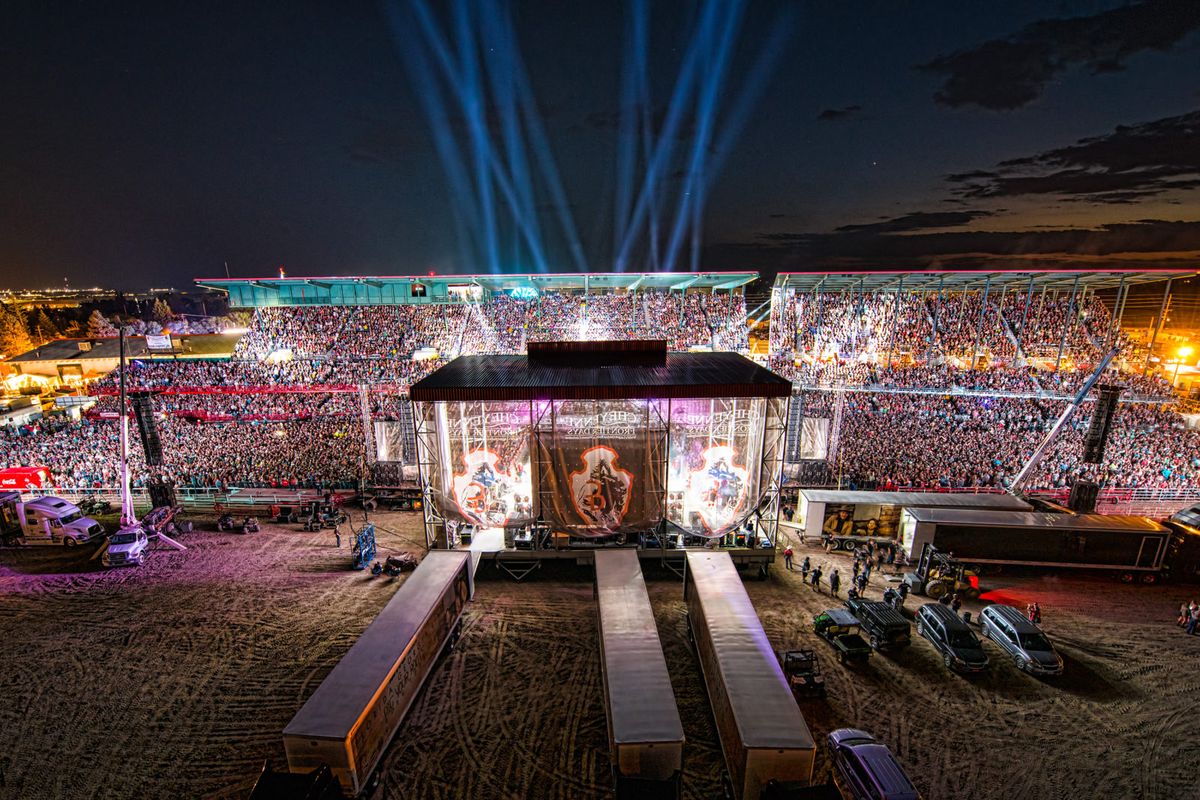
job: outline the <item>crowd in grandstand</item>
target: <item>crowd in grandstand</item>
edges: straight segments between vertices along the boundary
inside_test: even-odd
[[[665,339],[671,348],[748,349],[746,300],[741,293],[648,291],[543,294],[532,301],[504,296],[447,304],[259,309],[230,361],[136,361],[126,370],[129,388],[155,391],[167,476],[186,486],[334,486],[356,481],[365,461],[360,385],[368,386],[367,421],[405,419],[408,387],[458,354],[523,352],[527,342],[555,339]],[[772,306],[769,365],[804,389],[805,415],[833,418],[835,387],[846,387],[836,469],[843,480],[858,486],[1002,486],[1019,469],[1063,408],[1061,397],[1076,393],[1109,339],[1121,341],[1104,306],[1092,295],[1077,301],[1051,294],[990,296],[969,292],[937,294],[787,293]],[[1183,429],[1179,415],[1167,404],[1122,404],[1103,465],[1096,468],[1077,464],[1088,406],[1058,441],[1030,483],[1041,488],[1062,486],[1085,474],[1112,486],[1193,486],[1200,476],[1200,434]],[[59,485],[112,486],[116,480],[115,372],[91,386],[100,401],[81,422],[50,420],[0,433],[1,465],[37,464],[50,467]],[[1121,373],[1109,378],[1128,387],[1126,399],[1166,398],[1171,388],[1161,377]],[[1037,358],[1062,347],[1070,369],[1055,373]],[[133,467],[139,483],[149,475],[134,447]]]
[[[1011,482],[1063,410],[1064,403],[1017,397],[845,392],[836,465],[844,482],[859,487],[908,487],[929,488],[1002,487]],[[1150,488],[1194,486],[1200,478],[1200,431],[1185,429],[1177,412],[1158,403],[1125,403],[1119,407],[1101,465],[1081,464],[1083,435],[1090,421],[1091,404],[1085,404],[1056,440],[1029,481],[1030,488],[1061,488],[1084,476],[1109,486]],[[815,391],[804,394],[804,415],[834,419],[835,392]]]

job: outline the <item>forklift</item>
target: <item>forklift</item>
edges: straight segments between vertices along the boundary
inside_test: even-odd
[[[924,595],[936,600],[948,594],[958,592],[963,599],[974,599],[979,597],[978,574],[967,569],[964,564],[949,554],[941,552],[932,543],[926,543],[922,548],[921,554],[915,571],[905,573],[902,580],[913,594]]]

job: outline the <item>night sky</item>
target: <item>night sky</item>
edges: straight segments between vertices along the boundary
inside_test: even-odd
[[[706,269],[1015,268],[1200,265],[1200,2],[778,3],[748,1],[742,5],[727,70],[709,122],[699,266]],[[413,55],[431,52],[413,24],[413,1],[389,3],[7,3],[0,49],[0,286],[99,284],[127,288],[189,284],[193,277],[268,275],[284,264],[291,276],[489,271],[472,197],[463,200],[437,150],[425,96],[443,102],[460,169],[475,177],[469,117],[443,79],[416,73]],[[454,40],[454,3],[430,3],[448,41],[473,41],[483,62],[502,39],[519,52],[587,267],[611,270],[617,243],[620,146],[631,107],[621,96],[631,5],[624,2],[516,1],[508,9],[515,38],[486,23],[485,5],[463,0],[475,29]],[[676,218],[692,146],[704,124],[697,101],[683,102],[678,129],[665,137],[671,91],[705,6],[666,2],[650,6],[646,120],[655,143],[670,137],[675,151],[656,186],[665,225]],[[545,172],[526,182],[550,269],[577,270]],[[524,272],[535,268],[509,217],[510,204],[495,196],[501,269]],[[487,137],[502,151],[503,108],[480,99]],[[751,77],[773,35],[782,43],[760,86]],[[760,91],[739,133],[732,108],[746,89]],[[650,267],[645,242],[629,251],[628,270]]]

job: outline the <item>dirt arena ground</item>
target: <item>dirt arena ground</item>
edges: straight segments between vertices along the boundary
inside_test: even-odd
[[[404,580],[350,572],[348,542],[336,550],[332,535],[266,525],[259,535],[217,534],[209,524],[186,537],[187,554],[160,548],[141,569],[106,571],[83,550],[0,549],[0,798],[237,798],[246,796],[265,758],[283,764],[280,730]],[[989,579],[993,601],[1043,604],[1044,626],[1067,660],[1067,675],[1051,684],[1021,674],[988,643],[992,669],[971,679],[950,674],[923,639],[895,658],[878,656],[850,671],[825,658],[829,698],[802,705],[815,738],[846,724],[867,728],[892,747],[929,800],[948,798],[1139,798],[1143,800],[1200,800],[1200,636],[1187,638],[1172,622],[1180,600],[1200,595],[1200,587],[1127,587],[1098,578],[1022,576]],[[385,757],[381,798],[611,798],[594,603],[587,569],[563,565],[542,570],[520,585],[484,569],[458,646],[440,663]],[[717,798],[723,766],[700,673],[688,642],[680,584],[671,573],[647,567],[647,578],[688,741],[683,785],[686,798]],[[768,580],[745,583],[775,647],[811,646],[824,656],[832,651],[809,631],[811,615],[832,603],[779,567]],[[380,553],[420,549],[419,517],[380,514]],[[821,562],[849,564],[816,550],[799,549]],[[829,770],[822,754],[817,774]]]

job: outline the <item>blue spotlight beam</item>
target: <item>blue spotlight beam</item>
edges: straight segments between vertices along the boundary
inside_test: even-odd
[[[469,265],[480,257],[481,253],[465,254],[462,250],[473,238],[472,232],[479,228],[479,212],[475,207],[471,181],[463,167],[450,119],[439,93],[437,74],[420,44],[412,35],[415,26],[400,10],[398,3],[385,3],[385,15],[403,60],[410,72],[416,79],[416,93],[432,129],[434,145],[446,174],[454,200],[455,220],[461,257],[465,255],[464,265]]]
[[[682,122],[684,107],[696,81],[697,65],[702,45],[701,31],[705,29],[716,12],[718,5],[714,2],[706,6],[684,57],[668,109],[662,132],[646,170],[642,188],[636,201],[625,239],[615,258],[616,267],[619,271],[624,269],[635,241],[640,234],[649,210],[649,196],[652,190],[648,188],[656,184],[670,159],[674,139]]]
[[[500,272],[495,206],[492,191],[492,155],[487,129],[486,112],[481,91],[478,65],[469,4],[469,0],[456,0],[453,6],[453,21],[460,68],[459,73],[462,91],[459,99],[470,130],[475,168],[475,179],[479,206],[483,211],[484,237],[490,273]]]
[[[471,98],[472,92],[469,82],[454,61],[449,44],[441,33],[430,9],[424,0],[410,0],[427,43],[437,58],[447,82],[452,88],[466,117],[468,131],[475,149],[484,156],[477,160],[477,181],[486,181],[490,173],[511,209],[519,230],[525,238],[541,271],[546,269],[541,240],[531,228],[528,219],[520,210],[520,205],[510,179],[499,162],[493,156],[482,104],[473,103]],[[498,260],[493,271],[499,271]]]
[[[644,12],[644,2],[633,0],[627,19],[621,78],[620,101],[618,107],[617,159],[616,164],[617,169],[613,219],[614,225],[614,253],[619,248],[624,236],[631,205],[637,148],[637,128],[642,110],[638,107],[639,55],[645,51],[639,49],[637,38],[638,16]]]
[[[513,75],[522,112],[522,118],[531,141],[533,155],[538,164],[560,223],[567,246],[577,270],[585,272],[589,269],[570,209],[570,205],[563,187],[543,125],[527,73],[519,53],[514,46],[511,51],[512,57]],[[500,14],[498,8],[485,3],[485,8],[491,11],[490,24],[496,24],[510,42],[517,42],[510,17]]]
[[[527,220],[533,239],[540,244],[529,248],[537,271],[547,272],[547,264],[540,245],[542,238],[530,170],[520,123],[516,86],[513,77],[513,62],[512,47],[489,25],[483,25],[482,51],[490,54],[487,73],[502,127],[502,135],[508,173],[512,176],[520,208],[512,210],[514,220],[521,215]]]
[[[736,1],[728,3],[723,16],[711,19],[711,26],[699,32],[705,42],[704,52],[712,57],[696,98],[696,124],[683,192],[666,255],[666,263],[673,266],[676,262],[683,239],[689,227],[698,228],[707,187],[704,172],[704,163],[714,123],[716,105],[723,83],[733,41],[740,23],[742,3]],[[698,243],[698,238],[693,236],[693,241]]]

